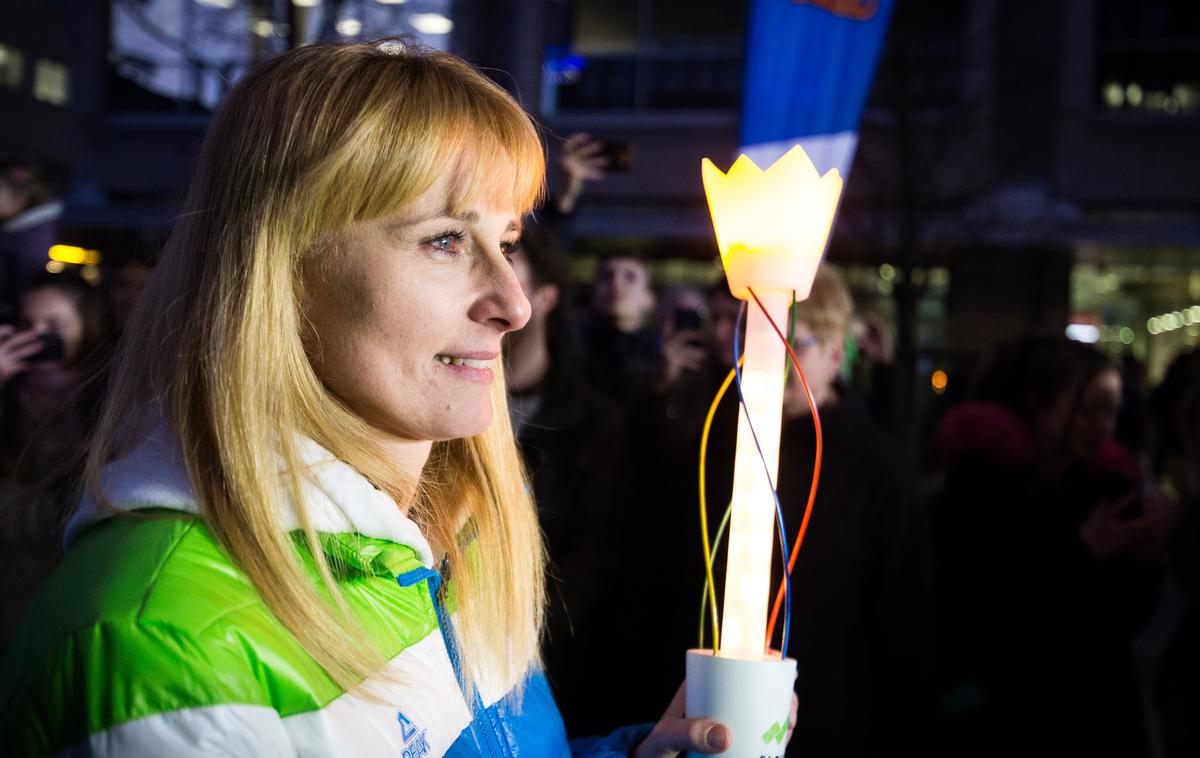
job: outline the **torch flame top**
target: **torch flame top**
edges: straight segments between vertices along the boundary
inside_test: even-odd
[[[763,172],[747,155],[740,156],[725,174],[706,158],[702,161],[702,175],[719,248],[731,290],[738,298],[747,299],[747,287],[796,290],[798,297],[806,297],[826,243],[843,183],[836,167],[821,176],[801,146],[796,145]]]

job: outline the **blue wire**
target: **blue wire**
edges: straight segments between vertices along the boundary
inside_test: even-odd
[[[786,659],[790,633],[791,588],[790,573],[787,568],[788,547],[782,510],[779,497],[758,439],[743,395],[741,371],[739,364],[741,354],[738,335],[745,321],[748,304],[743,301],[733,335],[733,352],[735,375],[739,401],[745,414],[746,420],[774,498],[781,550],[783,574],[785,585],[785,603],[783,637],[781,649],[782,657]]]

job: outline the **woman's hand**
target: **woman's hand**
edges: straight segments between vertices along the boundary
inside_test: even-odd
[[[40,351],[42,346],[38,338],[38,333],[32,330],[18,331],[13,327],[8,325],[0,325],[0,386],[4,386],[8,381],[28,368],[25,360]]]
[[[726,726],[710,719],[685,717],[684,712],[686,680],[678,690],[671,703],[646,739],[633,752],[634,758],[672,758],[682,751],[693,751],[705,754],[724,752],[731,748],[733,740],[731,732]],[[798,697],[793,693],[789,717],[789,724],[785,744],[790,740],[798,718]]]
[[[684,717],[686,680],[680,687],[663,715],[646,738],[634,751],[633,758],[670,758],[688,750],[708,754],[723,752],[729,749],[732,744],[732,735],[727,727],[710,719]]]

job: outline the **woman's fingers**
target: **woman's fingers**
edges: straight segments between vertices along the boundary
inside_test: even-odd
[[[27,344],[37,344],[40,334],[32,329],[21,331],[17,331],[8,325],[7,331],[0,332],[0,351],[15,349]]]
[[[695,718],[686,718],[684,714],[686,681],[678,690],[661,718],[647,737],[634,751],[635,758],[672,758],[685,750],[710,754],[727,751],[732,743],[732,735],[727,727],[711,719]]]
[[[798,721],[798,697],[794,691],[791,702],[788,725],[787,735],[785,743],[790,741],[790,739]]]
[[[690,751],[708,754],[723,752],[729,749],[732,743],[730,731],[727,727],[708,719],[685,719],[666,721],[660,721],[635,753],[636,758],[672,758],[682,752]]]
[[[39,352],[42,348],[42,342],[38,339],[39,334],[31,330],[12,333],[11,329],[5,336],[0,336],[0,384],[4,384],[10,379],[28,368],[25,360]]]

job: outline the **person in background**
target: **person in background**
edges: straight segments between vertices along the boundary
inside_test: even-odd
[[[654,666],[669,666],[676,679],[683,672],[685,651],[697,645],[697,617],[704,577],[697,503],[698,446],[703,423],[713,396],[732,364],[731,341],[740,303],[731,296],[723,277],[706,290],[700,328],[675,329],[671,322],[663,357],[665,376],[674,377],[669,381],[659,380],[632,413],[630,423],[635,499],[629,509],[637,512],[636,526],[620,543],[627,556],[615,587],[640,613],[656,615],[656,636],[647,639],[635,626],[616,631],[613,637],[628,654],[614,664],[643,679],[643,686],[629,695],[630,707],[646,708],[669,692],[672,675],[652,678],[643,674]],[[728,399],[720,407],[713,431],[718,434],[736,424],[736,402]]]
[[[1166,418],[1174,419],[1177,448],[1171,453],[1166,468],[1178,501],[1167,538],[1166,567],[1184,595],[1185,604],[1182,617],[1171,634],[1154,682],[1154,698],[1159,710],[1162,726],[1162,742],[1166,758],[1184,758],[1200,754],[1200,729],[1195,715],[1200,712],[1200,352],[1184,353],[1175,381],[1178,392],[1173,410],[1162,409]],[[1183,385],[1183,376],[1190,378],[1190,386]]]
[[[592,286],[590,315],[581,325],[585,352],[585,374],[590,385],[603,395],[616,400],[626,409],[634,409],[653,390],[661,371],[661,343],[654,325],[649,323],[656,301],[649,265],[641,255],[624,252],[613,252],[602,257],[597,266]]]
[[[549,559],[548,600],[543,661],[569,733],[592,733],[632,717],[621,698],[608,697],[594,685],[598,679],[612,675],[604,659],[612,627],[624,626],[624,604],[610,592],[613,566],[620,561],[620,542],[629,526],[630,466],[623,409],[597,394],[583,381],[575,323],[571,313],[567,262],[552,231],[537,227],[527,227],[511,257],[513,269],[530,304],[529,323],[509,336],[505,350],[509,406],[522,457],[530,477]]]
[[[62,173],[52,166],[31,161],[10,159],[0,162],[0,323],[7,319],[16,307],[16,299],[34,279],[44,272],[49,249],[57,242],[59,220],[63,211],[63,204],[58,198],[63,188]]]
[[[868,310],[857,312],[852,324],[848,344],[853,346],[854,354],[850,356],[846,367],[853,391],[860,395],[872,421],[880,428],[892,435],[894,439],[900,439],[901,411],[903,402],[896,358],[894,326],[879,314]]]
[[[1047,754],[1145,756],[1147,745],[1130,646],[1156,604],[1160,575],[1153,552],[1155,531],[1149,514],[1156,505],[1133,457],[1112,439],[1122,391],[1119,372],[1098,350],[1060,337],[1035,337],[1004,347],[981,379],[976,402],[961,405],[946,416],[941,430],[946,482],[934,508],[939,584],[938,634],[941,663],[941,752],[946,755],[1007,755],[1034,747]]]
[[[99,400],[97,373],[102,367],[101,342],[105,327],[102,298],[84,279],[65,273],[37,277],[20,298],[20,326],[0,324],[0,561],[5,567],[0,584],[2,591],[0,618],[0,644],[7,643],[23,612],[57,560],[60,525],[76,479],[72,466],[92,425]]]

